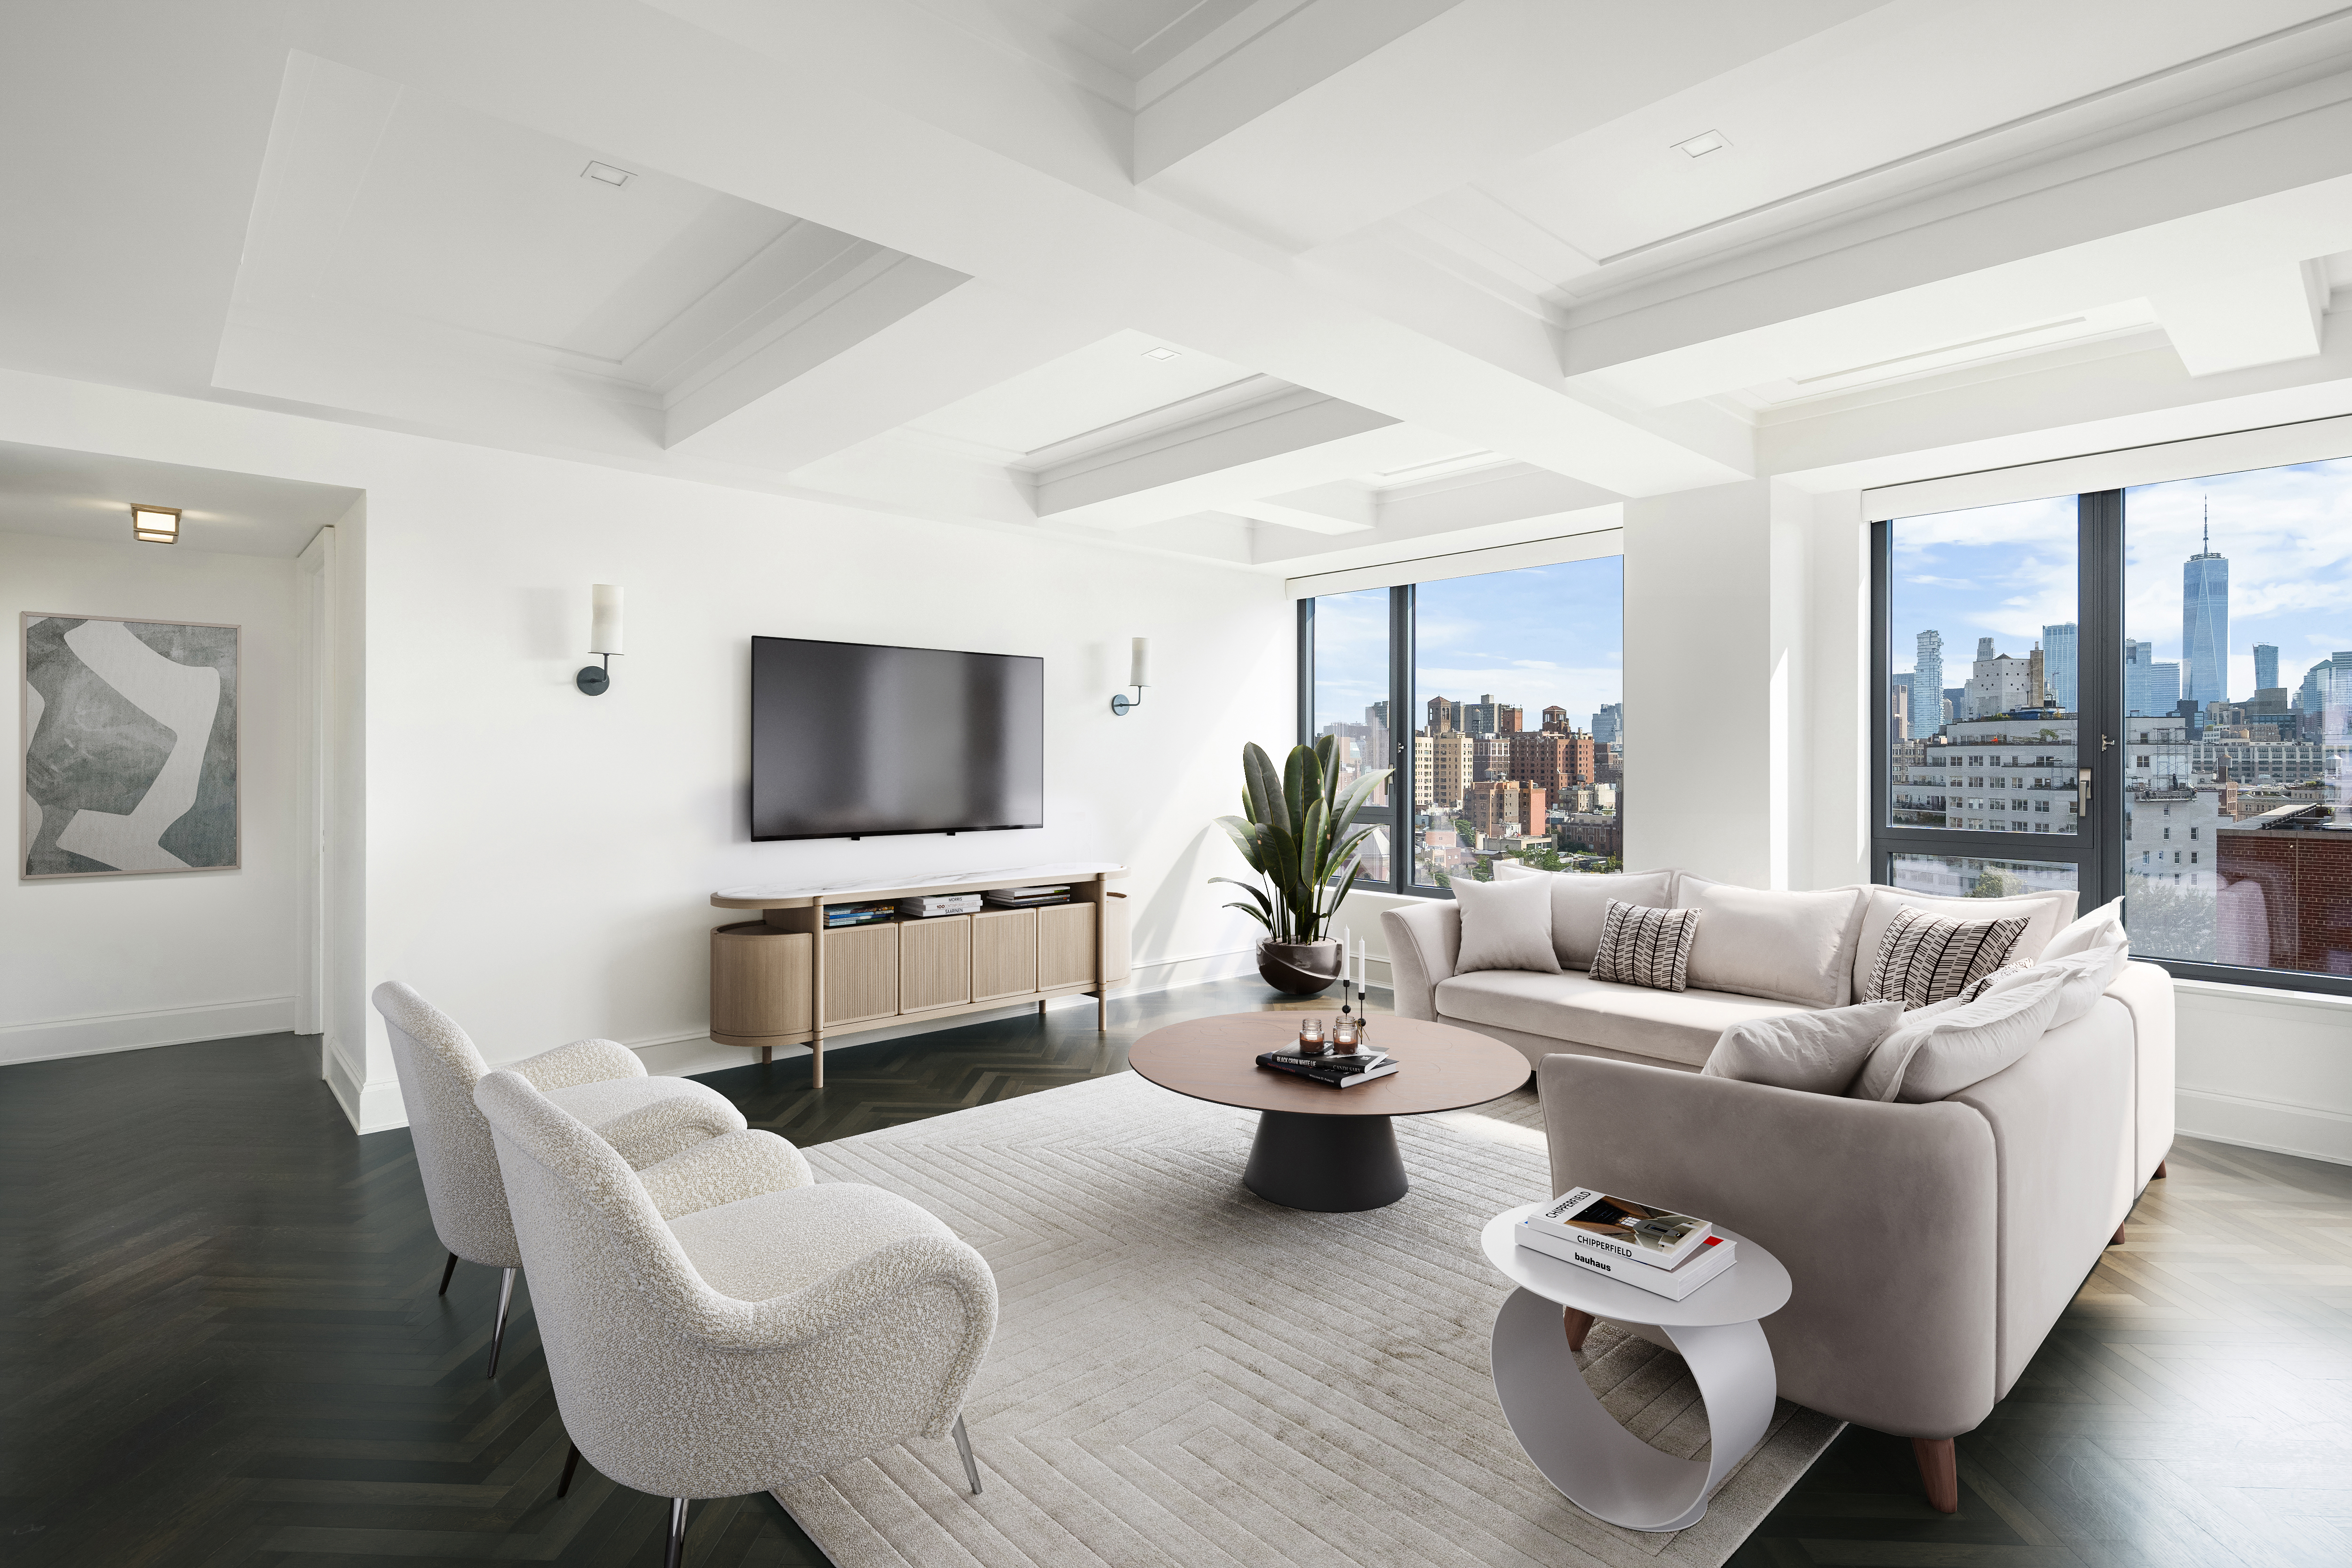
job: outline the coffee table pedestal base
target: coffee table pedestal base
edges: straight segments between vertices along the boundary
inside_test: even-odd
[[[1293,1208],[1318,1212],[1354,1212],[1383,1207],[1402,1198],[1409,1186],[1389,1116],[1326,1114],[1264,1110],[1243,1179],[1249,1190],[1270,1202]]]
[[[1578,1506],[1603,1521],[1634,1530],[1664,1533],[1698,1522],[1715,1489],[1763,1437],[1775,1405],[1776,1378],[1768,1343],[1755,1321],[1704,1327],[1669,1326],[1662,1330],[1684,1356],[1702,1395],[1710,1426],[1710,1458],[1705,1462],[1676,1458],[1652,1447],[1620,1426],[1593,1395],[1569,1352],[1559,1304],[1520,1287],[1508,1298],[1498,1314],[1492,1338],[1492,1370],[1499,1399],[1515,1436],[1546,1479]]]

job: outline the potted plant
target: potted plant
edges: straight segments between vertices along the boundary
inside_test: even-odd
[[[1259,973],[1271,986],[1293,994],[1315,995],[1339,978],[1343,959],[1339,943],[1324,935],[1331,915],[1354,884],[1369,827],[1350,828],[1356,811],[1391,773],[1387,769],[1367,772],[1340,792],[1336,759],[1338,739],[1326,735],[1310,746],[1295,746],[1278,775],[1267,752],[1253,742],[1244,746],[1244,815],[1217,818],[1261,882],[1257,886],[1224,876],[1209,879],[1243,887],[1253,901],[1231,903],[1267,929],[1258,947]]]

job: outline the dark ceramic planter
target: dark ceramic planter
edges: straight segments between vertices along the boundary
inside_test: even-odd
[[[1339,942],[1328,939],[1310,943],[1286,943],[1266,940],[1260,942],[1256,952],[1261,977],[1273,988],[1295,995],[1314,995],[1327,989],[1339,979],[1342,959]]]

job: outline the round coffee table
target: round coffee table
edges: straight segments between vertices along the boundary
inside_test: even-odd
[[[1483,1228],[1482,1246],[1490,1263],[1517,1285],[1498,1311],[1491,1343],[1491,1372],[1506,1417],[1525,1451],[1548,1480],[1579,1507],[1608,1522],[1647,1532],[1685,1529],[1704,1517],[1711,1493],[1764,1436],[1775,1405],[1777,1373],[1758,1320],[1778,1311],[1790,1297],[1791,1279],[1779,1260],[1755,1242],[1717,1227],[1739,1250],[1730,1268],[1677,1302],[1516,1245],[1516,1226],[1541,1204],[1528,1204],[1498,1215]],[[1682,1354],[1700,1391],[1710,1429],[1710,1458],[1705,1463],[1667,1455],[1626,1430],[1598,1403],[1573,1360],[1560,1307],[1595,1318],[1657,1326]]]
[[[1392,1075],[1342,1089],[1255,1066],[1256,1055],[1294,1046],[1301,1015],[1283,1012],[1228,1015],[1168,1026],[1142,1037],[1129,1053],[1132,1069],[1155,1084],[1190,1097],[1262,1113],[1243,1181],[1251,1191],[1276,1205],[1319,1212],[1354,1212],[1392,1205],[1409,1190],[1390,1118],[1461,1109],[1494,1100],[1524,1085],[1532,1068],[1517,1050],[1474,1031],[1431,1022],[1377,1015],[1370,1022],[1371,1045],[1398,1058],[1402,1068]]]

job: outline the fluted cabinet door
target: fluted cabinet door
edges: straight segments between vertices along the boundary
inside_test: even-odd
[[[1037,911],[1031,910],[982,911],[971,917],[972,994],[973,1001],[1027,994],[1037,989]]]
[[[900,927],[893,923],[827,931],[824,937],[824,1020],[826,1026],[894,1016],[899,1011],[899,960]]]
[[[960,915],[937,917],[904,922],[899,928],[900,1011],[910,1013],[972,1000],[971,917]]]
[[[1041,991],[1096,982],[1096,906],[1084,901],[1037,909],[1038,936],[1037,986]]]

